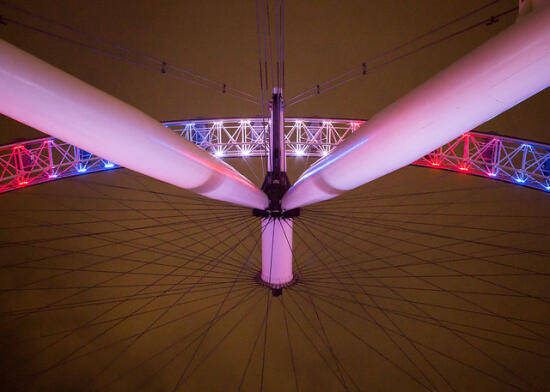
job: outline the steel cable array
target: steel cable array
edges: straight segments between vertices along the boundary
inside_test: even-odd
[[[494,0],[488,3],[418,36],[363,62],[363,63],[348,70],[326,81],[317,84],[288,99],[286,106],[291,106],[304,101],[310,98],[333,89],[361,77],[365,76],[396,62],[439,44],[457,36],[484,25],[490,25],[498,22],[498,18],[517,11],[518,7],[514,7],[479,21],[442,37],[433,40],[418,47],[393,57],[391,56],[402,50],[428,37],[441,31],[450,26],[466,19],[502,1],[503,0]]]
[[[2,20],[8,24],[16,25],[22,28],[48,36],[70,44],[79,46],[83,48],[163,74],[205,88],[235,97],[236,98],[247,101],[254,104],[259,104],[257,97],[249,93],[231,86],[224,82],[218,81],[197,73],[172,64],[164,60],[149,55],[137,50],[131,49],[112,41],[104,39],[93,34],[78,29],[73,26],[58,22],[54,20],[35,13],[23,8],[4,1],[0,1],[0,5],[33,18],[50,25],[57,27],[86,39],[111,48],[112,49],[105,49],[88,42],[79,41],[11,17],[3,17]],[[119,53],[113,51],[113,49],[119,51]]]

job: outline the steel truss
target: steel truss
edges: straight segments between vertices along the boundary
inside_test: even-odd
[[[20,188],[29,185],[82,174],[110,169],[116,167],[116,165],[68,143],[52,137],[48,137],[8,145],[0,147],[0,193]]]
[[[550,145],[496,135],[476,132],[469,132],[413,163],[413,165],[441,169],[487,177],[550,192]],[[8,145],[0,147],[0,193],[47,181],[115,168],[115,164],[55,138],[48,137]],[[218,157],[258,157],[267,155],[269,128],[269,121],[258,118],[244,119],[219,119],[164,122],[165,126]],[[324,157],[350,134],[354,132],[364,121],[357,120],[305,118],[286,118],[284,123],[286,147],[286,154],[290,156],[320,158]]]
[[[223,119],[165,122],[164,125],[218,157],[268,156],[268,139],[270,123],[268,119],[252,118],[250,119]],[[358,120],[307,118],[286,118],[284,126],[285,133],[286,156],[324,157],[349,134],[355,131],[364,121]]]
[[[520,184],[537,189],[550,191],[550,145],[496,135],[476,132],[468,132],[413,163],[414,165],[444,169],[487,177],[513,183]]]

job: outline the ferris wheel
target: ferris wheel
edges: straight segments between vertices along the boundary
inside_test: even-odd
[[[281,0],[270,10],[267,0],[257,2],[260,98],[153,58],[160,73],[176,73],[183,79],[260,105],[262,116],[158,122],[135,108],[3,41],[0,45],[0,78],[4,93],[0,101],[1,113],[52,136],[30,141],[20,141],[0,148],[0,192],[15,198],[21,190],[40,183],[61,184],[60,179],[125,167],[146,177],[126,173],[144,186],[110,184],[145,197],[157,197],[178,213],[174,216],[143,216],[154,221],[129,229],[123,222],[120,231],[162,230],[182,223],[169,219],[185,217],[189,229],[159,233],[162,245],[138,246],[136,250],[158,252],[158,256],[123,271],[133,279],[143,273],[149,280],[123,299],[78,299],[120,278],[120,272],[94,283],[71,287],[78,293],[54,298],[36,306],[16,306],[3,312],[16,325],[46,311],[69,311],[80,306],[107,306],[69,328],[50,329],[44,336],[51,339],[37,350],[41,355],[88,330],[92,336],[71,346],[60,357],[37,364],[27,379],[7,377],[20,388],[40,389],[42,380],[75,361],[88,359],[121,343],[115,354],[104,358],[85,385],[86,390],[112,389],[147,364],[174,375],[167,383],[173,391],[199,387],[209,372],[201,368],[260,302],[266,301],[251,339],[251,352],[240,359],[245,366],[229,389],[273,389],[279,383],[289,389],[306,390],[327,381],[327,389],[360,390],[371,388],[362,375],[373,362],[361,363],[365,350],[382,362],[372,384],[382,390],[404,383],[418,390],[460,390],[461,381],[451,366],[458,366],[503,389],[541,390],[546,377],[533,380],[515,361],[526,356],[543,361],[541,368],[548,368],[550,337],[546,320],[512,315],[470,298],[471,294],[536,301],[534,308],[548,316],[548,297],[505,283],[512,276],[546,278],[549,252],[539,246],[527,248],[466,237],[458,245],[473,248],[472,253],[458,248],[454,235],[421,231],[434,223],[391,219],[404,211],[394,210],[374,189],[371,198],[359,197],[366,184],[382,181],[407,165],[443,169],[507,183],[533,189],[541,203],[546,203],[550,189],[550,144],[473,131],[476,127],[550,86],[550,1],[519,0],[519,7],[482,20],[481,25],[497,21],[500,16],[517,12],[517,22],[369,119],[286,118],[285,108],[377,70],[384,65],[418,52],[422,47],[360,65],[324,83],[320,83],[291,98],[285,98],[284,8]],[[165,319],[176,307],[213,297],[217,301],[207,307],[214,313],[158,351],[138,354],[139,344],[182,324],[181,318]],[[16,296],[23,289],[36,290],[36,284],[55,287],[55,278],[78,272],[108,273],[105,259],[75,268],[54,262],[59,255],[74,263],[74,251],[69,247],[64,254],[6,263],[11,269],[49,259],[59,271],[4,290]],[[127,243],[111,236],[118,230],[84,234],[78,233],[37,240],[23,237],[0,242],[5,252],[18,245],[39,246],[44,242],[100,237],[113,248]],[[276,359],[266,362],[269,328],[284,333],[273,341],[272,357],[283,361],[289,374],[284,381],[272,373],[269,386],[266,374]],[[310,361],[329,371],[317,380],[299,378],[298,363]],[[149,211],[151,199],[128,201],[107,193],[102,196],[136,212]],[[153,318],[127,336],[116,334],[133,317],[151,313]],[[424,327],[431,333],[442,331],[463,347],[458,351],[445,346],[437,337],[416,335]],[[479,274],[455,266],[458,261],[478,261],[496,269]],[[520,352],[509,363],[478,342]],[[519,253],[533,256],[534,265],[517,265],[494,257],[513,257]],[[461,302],[461,306],[421,298],[426,293],[443,294]],[[418,216],[430,215],[421,201],[431,195],[420,191],[413,201]],[[475,288],[470,291],[453,281],[447,286],[431,278],[452,279],[460,277]],[[124,354],[141,359],[124,369],[114,369]],[[147,390],[158,382],[151,374],[134,384]],[[468,225],[439,225],[445,229],[490,230]],[[357,330],[367,324],[377,338],[373,342]],[[293,184],[287,173],[308,167]],[[257,346],[263,336],[261,361],[254,361]],[[440,268],[435,277],[421,270],[425,266]],[[124,313],[126,301],[145,301]],[[136,260],[115,252],[108,260]],[[346,338],[331,333],[327,325],[345,331]],[[408,237],[414,234],[427,236],[420,245]],[[223,327],[228,314],[238,318],[235,324]],[[5,23],[29,27],[16,19],[5,17]],[[469,17],[498,2],[492,2],[464,16]],[[298,348],[297,340],[310,342],[309,349]],[[176,296],[174,303],[158,307],[157,299],[171,301]],[[453,255],[450,265],[437,254]],[[404,260],[395,264],[388,260],[397,254]],[[95,257],[91,247],[78,252]],[[173,187],[197,194],[178,194]],[[269,24],[275,20],[273,43]],[[395,381],[381,382],[390,373]],[[408,307],[394,306],[394,301],[404,302]],[[505,327],[489,325],[499,319]],[[173,261],[180,252],[185,262]],[[487,248],[505,252],[495,256]],[[340,351],[332,345],[342,339]],[[544,231],[529,233],[544,238]],[[144,266],[160,270],[143,272]],[[102,341],[113,332],[113,341]],[[250,374],[259,373],[259,384]],[[453,312],[452,320],[442,315]],[[128,207],[135,201],[144,205]]]

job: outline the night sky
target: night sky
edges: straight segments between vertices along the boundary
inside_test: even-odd
[[[0,381],[6,390],[67,391],[276,390],[475,391],[550,390],[550,265],[550,198],[543,192],[471,176],[408,166],[334,200],[306,208],[295,226],[295,267],[299,283],[276,299],[253,279],[259,268],[259,223],[248,210],[212,201],[124,169],[61,180],[0,195]],[[255,1],[54,1],[20,0],[12,3],[33,12],[259,96]],[[286,97],[292,96],[486,3],[479,1],[285,1]],[[259,116],[258,106],[10,24],[0,26],[1,38],[138,108],[158,120]],[[331,91],[290,107],[285,115],[366,119],[515,21],[513,12],[491,25],[478,27]],[[481,131],[550,143],[550,90],[546,90],[477,128]],[[0,120],[0,144],[44,135],[3,116]],[[5,6],[0,0],[0,15],[73,39],[78,36]],[[439,37],[518,5],[516,0],[504,0],[434,36]],[[261,162],[251,157],[247,165],[240,160],[226,160],[252,179],[261,174]],[[290,178],[296,178],[308,162],[298,157],[289,161]]]

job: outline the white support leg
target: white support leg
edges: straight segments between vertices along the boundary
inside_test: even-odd
[[[292,219],[288,219],[284,220],[276,218],[266,218],[262,220],[262,263],[261,280],[270,287],[275,288],[283,287],[293,282],[292,261],[292,229],[293,223]]]
[[[0,96],[0,113],[101,157],[109,161],[167,183],[196,192],[207,197],[249,207],[263,209],[269,205],[265,194],[236,170],[163,126],[159,122],[133,107],[52,66],[0,39],[0,85],[2,89]]]

